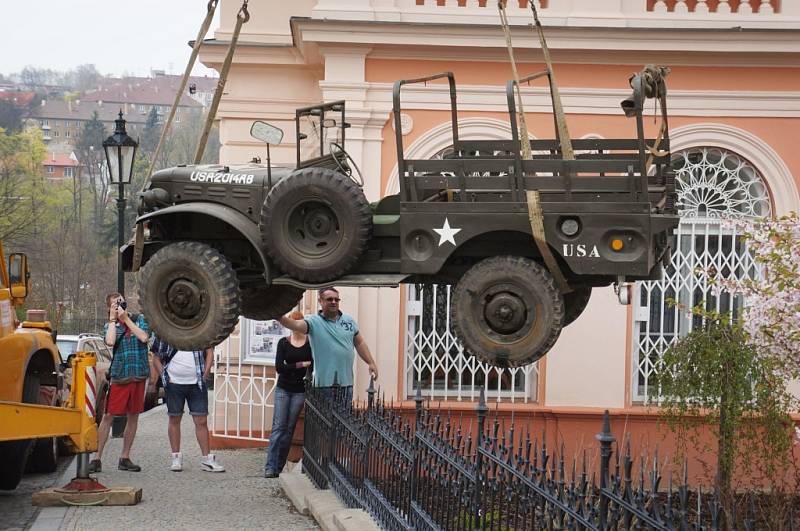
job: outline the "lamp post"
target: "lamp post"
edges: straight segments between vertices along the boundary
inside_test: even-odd
[[[116,127],[114,133],[103,142],[111,183],[117,183],[119,187],[117,203],[118,215],[118,248],[122,248],[124,241],[124,213],[125,205],[124,186],[131,182],[135,153],[139,144],[127,134],[125,127],[126,121],[122,118],[123,114],[120,109],[119,118],[115,121]],[[118,250],[118,281],[117,290],[124,296],[124,274],[122,268],[121,255]]]
[[[117,250],[118,258],[117,291],[124,296],[124,273],[122,267],[122,258],[120,250],[124,242],[124,217],[125,205],[124,186],[131,182],[135,153],[139,144],[127,134],[125,127],[126,121],[122,118],[123,114],[120,109],[114,133],[102,143],[105,152],[111,184],[118,183],[117,209],[118,213],[118,246]],[[126,422],[124,417],[115,417],[112,427],[112,437],[121,437],[124,431]]]

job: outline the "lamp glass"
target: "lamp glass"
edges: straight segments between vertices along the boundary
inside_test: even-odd
[[[120,155],[119,147],[114,145],[104,146],[106,154],[109,173],[111,183],[120,183],[120,178],[119,171],[120,167],[119,163]]]
[[[134,157],[136,146],[126,145],[119,148],[121,153],[123,174],[121,177],[123,182],[127,184],[131,183],[133,165],[134,161]]]

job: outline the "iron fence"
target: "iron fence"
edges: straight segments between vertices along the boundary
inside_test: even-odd
[[[303,469],[318,488],[331,488],[347,507],[366,509],[384,530],[606,530],[610,529],[711,531],[723,529],[759,530],[752,505],[739,508],[737,521],[724,528],[722,506],[716,497],[688,487],[687,466],[677,482],[670,475],[664,485],[657,454],[647,464],[645,459],[635,468],[629,441],[621,449],[611,431],[608,411],[604,414],[601,432],[596,435],[597,447],[585,451],[580,462],[565,463],[563,447],[556,453],[528,433],[517,432],[513,421],[507,430],[496,417],[490,420],[482,392],[476,410],[476,422],[424,407],[419,389],[415,398],[416,406],[413,418],[404,418],[401,411],[377,396],[371,383],[366,404],[353,402],[343,388],[314,388],[307,382]],[[599,455],[599,466],[587,466],[587,455]],[[793,529],[794,516],[787,513],[785,529]]]

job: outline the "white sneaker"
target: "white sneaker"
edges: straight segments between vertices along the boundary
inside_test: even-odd
[[[175,453],[172,453],[172,462],[170,468],[170,470],[175,472],[182,471],[182,454],[179,452]]]
[[[208,455],[202,458],[200,463],[202,470],[210,472],[225,472],[225,468],[220,464],[216,461],[215,454],[209,453]]]

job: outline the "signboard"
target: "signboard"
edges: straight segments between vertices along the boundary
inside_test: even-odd
[[[274,365],[276,353],[277,344],[281,337],[290,335],[290,330],[286,329],[276,320],[261,321],[245,319],[242,319],[244,331],[244,337],[243,346],[244,352],[243,361],[247,363]]]

